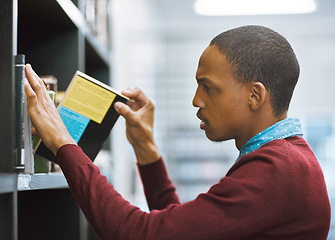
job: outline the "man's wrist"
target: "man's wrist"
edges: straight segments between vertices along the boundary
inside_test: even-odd
[[[154,143],[147,143],[147,144],[140,146],[133,146],[137,160],[138,164],[141,165],[145,165],[150,164],[159,160],[160,158],[160,154],[157,147]]]
[[[54,154],[55,155],[56,155],[59,149],[63,146],[68,144],[72,144],[77,145],[76,141],[71,137],[61,137],[59,138],[58,138],[51,150]]]

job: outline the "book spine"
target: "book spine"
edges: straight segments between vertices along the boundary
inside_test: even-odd
[[[16,136],[15,140],[16,144],[15,151],[16,159],[15,166],[15,170],[18,172],[23,172],[24,170],[24,164],[22,155],[23,147],[23,141],[24,137],[23,130],[23,99],[24,93],[23,86],[23,82],[25,75],[24,71],[25,63],[25,55],[21,54],[15,56],[15,65],[14,69],[15,83],[15,97],[16,123]]]

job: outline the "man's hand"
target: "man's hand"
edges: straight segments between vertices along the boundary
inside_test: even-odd
[[[37,135],[41,138],[43,142],[55,155],[60,147],[66,144],[77,144],[73,138],[69,134],[53,102],[50,98],[42,80],[39,77],[33,70],[31,66],[28,63],[25,68],[26,76],[24,86],[27,97],[29,108],[29,112],[31,120],[34,126],[33,135]]]
[[[126,132],[128,140],[132,145],[136,154],[137,160],[140,165],[145,165],[157,161],[160,157],[157,146],[154,141],[153,134],[154,108],[154,104],[139,88],[134,88],[122,92],[122,94],[130,98],[127,105],[123,103],[119,102],[115,103],[115,108],[120,115],[126,119]]]

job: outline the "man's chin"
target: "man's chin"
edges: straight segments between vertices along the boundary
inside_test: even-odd
[[[210,132],[206,131],[205,132],[206,136],[208,139],[209,140],[213,142],[223,142],[229,140],[233,139],[231,138],[224,138],[221,136],[219,136]]]
[[[209,133],[211,132],[205,131],[205,134],[208,139],[213,142],[221,142],[226,140],[228,139],[224,139],[220,138],[214,134]]]

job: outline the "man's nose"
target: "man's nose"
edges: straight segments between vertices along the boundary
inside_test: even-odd
[[[205,105],[203,101],[200,96],[199,92],[199,88],[197,88],[197,89],[194,96],[192,103],[194,107],[198,108],[202,108],[206,107],[203,105]]]

